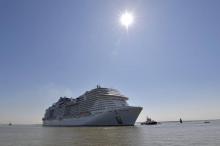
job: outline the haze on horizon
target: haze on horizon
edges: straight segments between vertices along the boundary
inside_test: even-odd
[[[0,0],[0,123],[40,123],[46,108],[58,100],[59,96],[77,97],[86,91],[95,88],[97,84],[118,89],[125,95],[130,97],[129,104],[145,107],[137,121],[144,121],[147,115],[158,121],[178,120],[181,116],[182,120],[220,119],[220,48],[220,0],[144,0],[131,1],[111,0],[106,1],[96,0],[91,1],[51,0],[39,0],[35,1],[23,0]],[[120,14],[126,10],[134,13],[134,22],[127,32],[122,26],[119,21]]]

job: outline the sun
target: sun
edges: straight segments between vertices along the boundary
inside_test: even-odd
[[[120,21],[121,25],[125,26],[125,27],[127,30],[129,26],[133,23],[134,19],[133,14],[131,12],[125,11],[120,17]]]

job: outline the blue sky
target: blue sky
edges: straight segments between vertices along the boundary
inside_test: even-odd
[[[110,87],[118,89],[124,94],[130,97],[129,104],[143,106],[144,109],[138,120],[143,121],[147,115],[157,120],[176,120],[181,117],[187,120],[220,118],[220,26],[220,0],[152,0],[122,1],[111,0],[107,1],[97,0],[90,1],[52,0],[0,0],[0,118],[0,123],[12,122],[17,123],[40,123],[45,109],[61,96],[67,96],[76,97],[99,84],[105,87]],[[126,10],[133,12],[134,16],[134,23],[127,32],[119,23],[119,15]]]

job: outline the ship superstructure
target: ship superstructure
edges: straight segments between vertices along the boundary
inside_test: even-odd
[[[118,90],[110,88],[103,88],[97,85],[97,88],[87,91],[82,95],[77,98],[60,97],[60,99],[50,107],[47,109],[43,119],[43,125],[48,126],[101,126],[134,125],[137,118],[143,107],[135,107],[129,106],[127,102],[128,98],[120,93]]]

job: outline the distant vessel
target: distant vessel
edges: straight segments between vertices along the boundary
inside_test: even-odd
[[[179,121],[182,125],[183,122],[181,118],[180,119]]]
[[[12,126],[12,123],[7,124],[10,126]]]
[[[142,107],[129,106],[127,102],[128,98],[120,93],[118,90],[109,88],[103,88],[97,85],[97,88],[87,91],[82,95],[77,98],[73,99],[73,98],[62,97],[55,103],[47,109],[45,114],[42,120],[44,126],[125,126],[134,125],[137,118],[142,110]]]
[[[154,125],[158,124],[158,122],[151,119],[152,118],[147,117],[147,120],[146,121],[141,123],[141,125]]]

